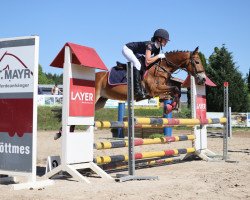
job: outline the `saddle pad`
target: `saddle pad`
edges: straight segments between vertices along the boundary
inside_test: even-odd
[[[117,69],[115,67],[111,68],[111,69],[108,76],[108,81],[109,85],[126,85],[127,83],[127,79],[126,75],[127,71],[125,70]]]

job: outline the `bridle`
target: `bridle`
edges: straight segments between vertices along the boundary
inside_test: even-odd
[[[193,52],[190,51],[189,54],[191,55],[183,61],[178,65],[174,63],[166,58],[163,58],[164,61],[165,59],[166,64],[176,70],[173,71],[179,70],[183,70],[187,72],[188,74],[187,68],[190,62],[192,67],[192,68],[195,73],[194,74],[196,77],[198,72],[199,73],[196,66],[196,62],[193,58],[192,55],[193,57]],[[170,74],[170,75],[174,73],[172,72],[164,67],[164,66],[161,65],[161,61],[162,61],[161,59],[160,62],[159,62],[156,64],[160,70],[161,69],[164,72]],[[180,67],[184,64],[182,63],[185,63],[185,66],[184,67]],[[188,63],[185,61],[189,60],[189,62]]]

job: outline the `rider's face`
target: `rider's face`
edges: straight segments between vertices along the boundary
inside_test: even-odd
[[[162,38],[159,37],[157,41],[159,45],[165,47],[168,41],[166,39]]]
[[[167,40],[162,38],[161,42],[160,42],[163,47],[166,46],[167,42]]]

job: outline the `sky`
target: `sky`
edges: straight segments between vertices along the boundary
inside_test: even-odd
[[[250,56],[250,0],[211,0],[207,1],[195,0],[163,0],[159,1],[139,0],[108,0],[104,1],[100,0],[30,0],[1,0],[0,9],[1,22],[0,31],[0,38],[4,38],[35,35],[40,37],[39,61],[45,73],[62,73],[61,69],[50,67],[50,64],[67,41],[70,42],[94,48],[109,69],[114,66],[116,61],[127,62],[121,51],[123,45],[129,42],[144,41],[150,40],[155,30],[159,28],[163,28],[169,31],[171,41],[164,47],[163,52],[178,50],[186,50],[193,51],[198,45],[200,51],[208,58],[213,52],[215,47],[220,47],[224,44],[228,51],[232,53],[235,64],[244,77],[248,73],[250,66],[249,60]],[[186,72],[180,72],[174,76],[185,79]]]

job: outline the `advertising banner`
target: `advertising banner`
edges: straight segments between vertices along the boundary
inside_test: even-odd
[[[70,101],[69,116],[94,116],[95,114],[95,81],[84,80],[72,78],[70,80]]]
[[[201,95],[197,95],[196,106],[196,117],[202,121],[206,120],[207,116],[206,118],[206,110],[207,112],[206,105],[206,96]]]
[[[33,137],[37,114],[36,110],[33,109],[36,108],[37,79],[38,63],[38,36],[29,37],[0,39],[0,116],[0,170],[20,172],[32,172],[33,147]]]

